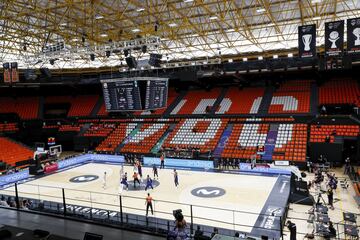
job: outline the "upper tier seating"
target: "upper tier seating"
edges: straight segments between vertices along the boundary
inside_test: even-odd
[[[70,104],[70,108],[68,113],[68,117],[80,117],[89,116],[94,108],[96,103],[98,100],[98,96],[94,95],[80,95],[75,97],[69,96],[50,96],[45,98],[45,103],[49,104],[60,103],[66,103]]]
[[[227,119],[207,119],[183,119],[177,124],[175,128],[169,135],[164,143],[164,148],[189,148],[187,147],[195,148],[199,148],[201,152],[208,152],[209,150],[213,151],[220,138],[222,133],[226,126],[228,121]]]
[[[77,96],[72,100],[70,109],[68,113],[69,118],[70,117],[81,116],[89,116],[94,108],[96,103],[98,100],[98,96],[86,95],[82,95],[84,96]]]
[[[299,80],[295,81],[290,81],[283,83],[277,91],[273,95],[269,109],[268,113],[306,113],[310,112],[310,90],[312,81],[306,80]]]
[[[97,114],[97,116],[107,116],[108,114],[108,112],[106,110],[105,103],[103,102]]]
[[[16,123],[0,123],[0,133],[3,132],[15,132],[19,130]]]
[[[116,125],[114,124],[109,124],[105,123],[103,124],[95,124],[91,125],[89,129],[84,133],[84,136],[89,137],[105,137],[107,136],[115,129]]]
[[[270,128],[269,124],[254,123],[254,124],[244,123],[246,124],[233,124],[232,134],[231,134],[223,152],[221,157],[228,158],[234,158],[249,159],[257,153],[258,147],[265,146],[267,135]],[[306,141],[307,135],[306,124],[279,124],[279,126],[276,137],[275,148],[272,155],[272,160],[306,161]],[[257,156],[258,160],[261,157]]]
[[[356,105],[360,108],[360,87],[356,81],[351,79],[341,79],[337,80],[333,80],[325,83],[319,87],[319,105],[330,104],[352,104]]]
[[[216,112],[216,114],[257,114],[264,92],[264,88],[244,88],[242,91],[235,87],[231,87],[233,88],[229,88],[224,98],[221,102],[220,106]]]
[[[37,97],[23,97],[15,98],[5,97],[1,97],[0,100],[0,113],[17,113],[20,118],[25,120],[38,118],[39,106],[39,98]]]
[[[15,166],[16,162],[27,160],[33,158],[33,153],[35,153],[26,147],[17,143],[16,142],[4,137],[0,137],[0,161],[2,161],[10,165]]]
[[[181,114],[206,114],[206,110],[208,106],[212,108],[219,95],[221,90],[218,88],[208,91],[198,90],[190,91],[186,94],[180,102],[174,108],[171,113],[172,115]]]
[[[159,140],[168,128],[170,124],[162,123],[146,123],[141,126],[141,127],[132,137],[128,139],[127,143],[125,145],[121,150],[121,152],[144,153],[149,153],[154,146]]]
[[[128,135],[134,130],[137,125],[137,123],[120,123],[114,131],[96,148],[96,151],[100,151],[113,152],[117,148],[119,144],[121,144]]]
[[[311,142],[325,142],[326,137],[329,136],[330,138],[330,142],[333,143],[335,139],[335,136],[344,136],[355,137],[359,135],[360,133],[360,126],[356,125],[311,125],[310,143]]]

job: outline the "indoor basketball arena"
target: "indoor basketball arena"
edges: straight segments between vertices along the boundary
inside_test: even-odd
[[[360,1],[350,0],[123,0],[3,0],[0,6],[0,240],[27,240],[38,239],[61,240],[161,240],[226,240],[249,239],[256,240],[359,239],[360,166]]]

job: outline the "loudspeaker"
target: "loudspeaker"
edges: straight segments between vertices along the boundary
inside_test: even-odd
[[[50,70],[47,68],[40,68],[40,71],[45,77],[50,78],[51,78],[52,75],[51,74]]]
[[[24,73],[24,76],[26,80],[36,80],[37,76],[34,69],[26,69]]]
[[[137,68],[137,62],[135,58],[136,57],[130,56],[125,58],[127,64],[129,68]]]
[[[5,69],[9,69],[10,67],[10,63],[8,62],[4,63],[3,64],[3,68]]]
[[[150,55],[149,64],[150,66],[159,67],[160,67],[162,56],[161,54],[157,54],[151,53]]]

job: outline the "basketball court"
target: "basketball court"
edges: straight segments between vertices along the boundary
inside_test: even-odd
[[[115,211],[119,211],[119,194],[122,194],[122,204],[124,213],[136,214],[144,216],[146,214],[145,207],[145,198],[148,191],[154,199],[154,217],[162,219],[173,220],[172,211],[176,209],[182,209],[185,218],[190,218],[192,209],[194,223],[245,232],[251,232],[254,226],[265,224],[265,220],[261,220],[259,214],[269,214],[273,211],[278,212],[283,206],[277,206],[271,205],[275,187],[279,182],[279,177],[244,175],[237,173],[229,174],[201,171],[178,170],[180,186],[175,187],[173,179],[173,169],[159,169],[159,178],[154,180],[154,189],[144,191],[144,180],[148,174],[153,178],[152,168],[143,167],[143,177],[142,186],[133,189],[132,175],[133,166],[125,166],[124,171],[128,173],[129,190],[120,190],[120,165],[89,163],[43,177],[18,185],[18,189],[20,197],[43,200],[62,203],[62,189],[63,187],[67,204]],[[1,191],[0,193],[9,195],[14,192],[14,186]],[[106,189],[103,189],[103,177],[105,171],[107,175]],[[282,189],[285,197],[288,193]]]

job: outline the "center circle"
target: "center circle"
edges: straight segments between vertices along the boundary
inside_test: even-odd
[[[71,182],[74,183],[84,183],[94,181],[98,179],[100,177],[96,175],[81,175],[79,176],[74,177],[68,180]]]
[[[197,197],[206,198],[213,198],[220,197],[224,195],[225,195],[226,191],[224,189],[216,187],[206,186],[205,187],[201,187],[193,189],[191,192],[192,195]]]

